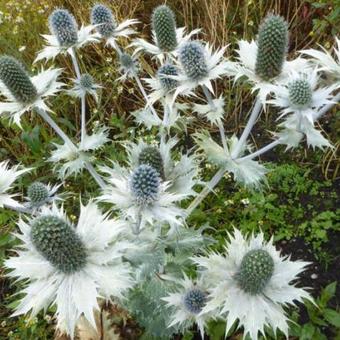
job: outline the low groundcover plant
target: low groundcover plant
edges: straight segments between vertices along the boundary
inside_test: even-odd
[[[200,28],[189,32],[185,27],[177,28],[175,14],[166,4],[156,7],[151,17],[152,43],[137,37],[139,20],[131,19],[118,23],[111,9],[103,4],[96,4],[88,15],[90,24],[78,26],[76,19],[67,9],[54,9],[48,20],[50,35],[42,34],[46,44],[33,63],[45,63],[61,54],[70,59],[75,75],[67,76],[62,68],[48,68],[30,77],[27,67],[8,54],[0,57],[0,92],[7,100],[0,103],[0,117],[22,128],[21,117],[26,112],[37,113],[52,128],[60,139],[60,143],[53,143],[51,153],[46,159],[56,177],[56,183],[50,184],[38,179],[19,192],[14,191],[14,182],[21,176],[29,176],[33,169],[5,160],[0,161],[0,208],[18,212],[18,242],[13,255],[4,262],[7,275],[23,282],[21,299],[12,316],[28,314],[31,318],[50,308],[55,312],[58,330],[74,338],[77,333],[77,325],[85,319],[96,329],[96,312],[103,304],[112,303],[127,311],[152,338],[170,338],[177,333],[184,333],[196,324],[203,339],[210,321],[223,320],[226,324],[225,336],[233,327],[243,329],[244,336],[254,339],[279,330],[288,338],[289,322],[286,306],[313,300],[307,288],[297,285],[298,276],[309,264],[282,256],[273,243],[273,236],[268,242],[261,230],[249,235],[242,235],[237,226],[225,241],[223,252],[215,252],[210,246],[215,242],[213,226],[208,234],[206,225],[196,230],[187,222],[190,215],[228,172],[238,185],[257,190],[266,184],[267,167],[258,160],[259,156],[282,144],[289,153],[305,140],[307,147],[324,149],[333,147],[316,125],[317,120],[340,100],[339,39],[335,51],[336,57],[324,49],[300,51],[296,58],[288,60],[289,26],[283,17],[271,13],[262,21],[256,41],[239,40],[236,59],[225,57],[228,45],[217,49],[205,41]],[[86,121],[87,98],[93,97],[98,105],[102,85],[88,72],[82,72],[78,59],[91,43],[113,50],[122,76],[116,81],[135,81],[146,105],[133,114],[137,124],[158,133],[151,139],[120,141],[126,148],[127,160],[125,164],[100,158],[96,152],[111,141],[109,129],[100,123],[91,129],[91,121]],[[224,128],[225,102],[222,91],[218,94],[213,82],[222,78],[231,78],[234,87],[249,83],[254,101],[246,126],[240,135],[227,135]],[[53,118],[59,108],[51,106],[50,97],[61,93],[71,96],[80,101],[80,132],[74,136],[68,136]],[[85,194],[92,198],[84,205],[80,196],[80,209],[75,209],[72,219],[64,212],[69,210],[66,181],[69,176],[83,176],[87,170],[98,186],[98,192]],[[258,118],[269,107],[277,116],[277,130],[272,131],[273,140],[256,150],[249,136]],[[203,128],[192,136],[196,146],[183,152],[177,134],[194,121],[190,113],[198,113],[220,132],[218,139]],[[143,69],[138,60],[143,53],[150,55],[155,66],[154,74],[140,79]],[[218,170],[208,183],[200,178],[204,159]],[[330,73],[334,82],[325,85],[322,76]]]

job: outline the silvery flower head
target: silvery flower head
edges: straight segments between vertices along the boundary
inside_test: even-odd
[[[96,25],[96,29],[101,36],[105,38],[108,38],[113,35],[117,26],[117,23],[113,15],[111,10],[109,8],[102,4],[97,4],[92,8],[91,13],[91,24]]]
[[[238,62],[226,62],[226,72],[237,80],[244,77],[253,85],[253,90],[258,92],[258,96],[263,104],[271,91],[271,84],[276,80],[280,81],[286,79],[290,71],[295,70],[300,71],[309,68],[307,60],[300,58],[290,61],[286,61],[286,55],[288,40],[288,25],[282,17],[270,13],[264,20],[260,27],[257,41],[248,42],[244,40],[239,40],[238,58]]]
[[[130,19],[118,24],[110,8],[102,4],[96,4],[91,10],[91,22],[94,27],[98,33],[97,35],[105,40],[106,40],[106,44],[119,51],[120,49],[116,42],[117,38],[122,37],[127,37],[135,33],[135,30],[130,27],[131,26],[137,24],[138,20],[134,19]]]
[[[147,226],[152,226],[156,223],[167,223],[174,228],[182,223],[181,218],[185,212],[176,204],[186,197],[186,195],[170,192],[169,189],[171,182],[167,181],[165,182],[161,180],[159,172],[154,168],[147,164],[140,164],[135,167],[128,169],[120,167],[117,163],[113,163],[113,168],[105,167],[101,168],[102,172],[108,174],[107,180],[108,184],[101,195],[98,200],[113,204],[115,209],[119,210],[124,217],[130,219],[132,224],[136,226],[135,231],[137,234]]]
[[[66,53],[70,54],[74,53],[74,50],[82,47],[90,43],[98,42],[97,34],[91,33],[95,27],[91,25],[83,26],[79,29],[76,21],[73,15],[66,9],[55,9],[49,17],[49,24],[51,35],[42,35],[47,44],[38,54],[35,60],[35,62],[45,59],[45,60],[54,59],[57,55]]]
[[[202,281],[195,282],[188,278],[186,274],[184,274],[184,279],[180,280],[176,279],[176,281],[180,287],[176,293],[171,293],[167,296],[162,298],[167,303],[167,307],[171,308],[173,313],[169,322],[169,327],[179,325],[182,332],[186,331],[193,326],[193,323],[196,323],[200,331],[202,339],[204,338],[204,329],[208,320],[212,318],[210,313],[203,314],[201,313],[208,301],[208,292]]]
[[[26,222],[20,218],[18,225],[21,233],[17,235],[24,244],[16,251],[18,255],[11,257],[5,261],[5,267],[11,270],[9,276],[25,281],[28,285],[23,289],[24,296],[15,310],[13,316],[30,313],[31,317],[36,316],[42,308],[45,312],[51,303],[56,304],[57,327],[73,338],[76,324],[82,314],[96,330],[94,310],[99,308],[97,300],[100,297],[108,300],[113,296],[121,298],[123,293],[132,286],[129,266],[122,261],[123,252],[130,246],[126,241],[121,242],[121,235],[126,225],[120,221],[109,219],[107,215],[103,215],[94,203],[90,202],[85,206],[81,205],[77,227],[73,226],[65,215],[63,209],[59,209],[54,205],[50,209],[44,208],[38,217],[30,219]]]
[[[247,239],[236,229],[233,236],[229,235],[230,242],[226,245],[225,254],[212,253],[207,256],[197,257],[193,259],[200,269],[201,280],[209,287],[208,301],[201,314],[214,312],[216,316],[225,318],[227,324],[226,335],[234,323],[238,320],[240,325],[244,327],[244,336],[249,335],[251,339],[257,340],[259,331],[265,336],[264,331],[265,326],[271,327],[275,333],[278,328],[288,337],[288,320],[283,307],[289,304],[293,304],[304,299],[313,300],[303,288],[296,288],[293,283],[309,263],[301,261],[292,261],[287,257],[282,257],[273,244],[273,239],[266,243],[262,233]]]
[[[45,205],[58,201],[62,200],[61,196],[56,194],[58,189],[60,188],[61,184],[53,186],[49,184],[45,185],[44,183],[38,181],[34,181],[36,182],[31,183],[27,189],[27,207],[34,210],[38,209]]]
[[[10,194],[6,193],[12,188],[14,182],[22,175],[32,169],[25,168],[19,169],[19,165],[11,167],[9,165],[9,161],[2,161],[0,164],[0,208],[2,208],[6,205],[16,208],[17,207],[19,208],[23,206],[20,203],[13,199],[17,194]]]
[[[264,20],[259,29],[257,42],[258,48],[255,67],[255,74],[264,80],[270,80],[280,75],[286,55],[288,40],[288,25],[282,17],[270,14]]]
[[[319,112],[323,106],[332,103],[332,92],[336,89],[337,85],[326,87],[318,87],[319,71],[316,69],[306,73],[300,72],[291,72],[285,82],[279,83],[272,87],[272,91],[274,95],[274,99],[266,101],[282,109],[280,117],[286,116],[284,122],[278,125],[284,129],[278,135],[282,142],[282,144],[286,144],[288,148],[296,147],[305,134],[307,139],[307,143],[314,148],[319,147],[330,146],[330,144],[314,126],[314,122],[319,118]]]
[[[75,19],[73,15],[68,11],[64,9],[55,9],[49,17],[49,25],[51,33],[56,37],[60,45],[67,48],[76,44],[78,39],[78,27]]]
[[[182,45],[179,50],[179,69],[180,71],[178,76],[171,77],[181,83],[177,88],[174,95],[174,99],[181,93],[193,90],[198,86],[206,86],[212,94],[214,92],[211,81],[221,77],[227,73],[226,68],[227,62],[225,61],[223,56],[226,49],[226,46],[216,52],[212,52],[212,48],[207,44],[204,45],[201,41],[189,41]]]
[[[74,87],[68,91],[69,94],[75,97],[81,98],[87,95],[88,94],[94,97],[97,103],[98,101],[98,90],[103,87],[102,86],[97,84],[94,79],[90,74],[86,73],[85,73],[81,75],[79,79],[78,78],[73,80],[74,84]]]
[[[129,142],[125,145],[128,155],[128,161],[131,168],[135,168],[143,164],[151,166],[157,171],[158,175],[161,180],[169,183],[167,191],[176,194],[180,194],[184,197],[189,197],[196,194],[193,188],[199,181],[197,163],[194,155],[184,154],[181,155],[178,161],[174,160],[173,150],[178,142],[178,138],[171,138],[167,141],[161,140],[159,144],[153,144],[151,145],[141,141],[137,143]]]
[[[176,28],[176,21],[174,12],[166,5],[160,5],[154,9],[151,20],[152,28],[152,39],[153,43],[149,43],[143,39],[137,39],[130,45],[136,47],[136,53],[143,51],[155,56],[156,56],[162,63],[166,55],[173,60],[178,55],[178,50],[182,45],[190,40],[192,36],[200,32],[200,29],[196,29],[188,34],[185,34],[186,30],[185,27]]]
[[[119,59],[119,67],[118,71],[123,75],[117,79],[123,80],[125,80],[128,78],[132,78],[136,76],[140,70],[140,66],[138,62],[138,59],[134,56],[124,52],[120,54]]]
[[[49,69],[45,71],[43,70],[35,76],[30,77],[22,64],[13,57],[4,55],[0,57],[0,92],[6,97],[7,101],[0,103],[0,115],[5,114],[20,127],[20,123],[22,114],[33,109],[39,109],[47,111],[50,111],[44,100],[46,97],[55,95],[64,84],[56,80],[61,73],[61,69]]]
[[[160,50],[167,52],[171,52],[177,47],[176,24],[175,16],[172,10],[166,5],[160,5],[154,9],[152,16],[152,28],[155,33],[157,44]]]

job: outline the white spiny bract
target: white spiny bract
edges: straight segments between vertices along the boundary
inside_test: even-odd
[[[302,288],[295,287],[294,282],[300,274],[309,263],[301,261],[292,261],[286,257],[282,257],[273,244],[273,238],[268,243],[264,239],[264,235],[260,233],[247,239],[243,237],[239,231],[235,229],[233,235],[229,235],[229,241],[226,246],[224,254],[211,253],[206,256],[194,257],[194,261],[199,267],[200,279],[208,286],[208,301],[200,314],[212,313],[226,319],[227,326],[225,335],[238,319],[239,327],[244,326],[244,338],[248,335],[254,340],[258,340],[258,333],[265,334],[264,327],[269,325],[275,333],[278,328],[288,337],[288,319],[282,306],[293,304],[304,299],[312,300],[311,296]]]
[[[14,58],[10,56],[0,56],[0,93],[8,100],[5,102],[0,102],[0,115],[9,115],[10,121],[14,121],[21,128],[21,116],[26,112],[35,109],[50,111],[44,100],[46,97],[55,95],[61,88],[64,84],[56,80],[61,73],[61,69],[53,69],[43,70],[35,76],[30,77],[22,64]]]
[[[21,204],[12,198],[19,195],[17,194],[11,194],[7,193],[12,187],[14,182],[21,176],[25,173],[31,170],[31,169],[20,168],[18,165],[11,167],[10,168],[9,161],[2,161],[0,164],[0,208],[3,208],[4,206],[17,207],[22,207],[22,204]]]
[[[132,286],[130,267],[122,261],[123,252],[130,246],[128,242],[120,242],[122,233],[126,225],[123,221],[109,219],[107,214],[103,214],[93,202],[89,202],[86,206],[81,205],[79,218],[76,228],[70,223],[63,210],[53,205],[52,208],[42,210],[41,215],[26,222],[20,218],[18,225],[20,232],[17,236],[22,242],[21,246],[16,251],[18,255],[5,260],[5,267],[11,270],[9,276],[25,281],[27,285],[23,291],[25,295],[21,300],[13,315],[20,315],[30,312],[32,317],[36,316],[41,309],[46,311],[51,303],[56,304],[56,315],[59,329],[73,338],[76,324],[82,314],[96,330],[94,310],[99,309],[98,297],[108,300],[112,297],[122,298],[124,293]]]
[[[184,333],[196,324],[203,338],[211,320],[221,319],[226,321],[226,336],[236,321],[243,330],[243,336],[256,340],[269,326],[275,333],[279,328],[287,338],[290,332],[284,306],[312,298],[304,289],[295,287],[295,282],[308,263],[281,256],[273,244],[273,238],[267,243],[262,233],[245,239],[237,229],[229,238],[223,253],[210,252],[205,248],[214,243],[213,232],[205,224],[197,228],[187,224],[187,218],[226,173],[232,173],[236,184],[260,190],[268,171],[256,158],[281,143],[287,149],[296,148],[305,136],[308,146],[324,148],[331,144],[316,128],[314,123],[338,101],[340,45],[338,38],[333,57],[329,51],[305,50],[299,52],[312,59],[297,58],[287,62],[288,26],[282,17],[270,14],[263,20],[256,42],[239,41],[237,62],[225,58],[226,46],[215,51],[207,41],[191,39],[200,29],[185,34],[186,28],[177,28],[174,12],[165,5],[158,6],[151,15],[152,44],[137,37],[125,48],[127,39],[137,32],[130,27],[138,23],[134,18],[120,23],[109,6],[97,4],[92,7],[90,15],[91,26],[78,25],[73,15],[64,9],[56,9],[49,18],[51,35],[42,35],[47,43],[35,60],[54,59],[59,53],[71,57],[75,73],[72,80],[65,71],[63,79],[70,80],[70,85],[65,92],[80,99],[80,123],[72,121],[66,127],[80,127],[73,136],[68,136],[57,124],[47,113],[52,110],[45,104],[45,98],[56,94],[64,84],[57,81],[62,69],[49,69],[31,77],[20,62],[9,56],[0,56],[0,92],[8,101],[0,103],[0,115],[6,114],[20,126],[20,118],[25,111],[35,111],[51,125],[59,139],[47,160],[53,165],[53,173],[63,179],[74,174],[83,198],[98,195],[81,207],[77,222],[73,199],[69,202],[57,191],[62,185],[52,186],[31,180],[24,197],[12,192],[15,181],[30,170],[16,166],[10,167],[8,161],[0,161],[0,207],[25,213],[19,220],[17,256],[12,256],[4,262],[10,276],[22,282],[21,297],[13,315],[29,314],[33,317],[53,304],[56,311],[57,329],[75,338],[80,319],[85,319],[96,329],[96,310],[112,301],[128,311],[143,329],[145,338],[171,338],[173,334]],[[130,80],[125,85],[136,82],[139,87],[129,89],[135,103],[140,103],[139,92],[143,95],[145,106],[134,113],[137,122],[152,130],[150,136],[144,136],[142,127],[137,133],[141,140],[120,141],[115,130],[114,143],[109,139],[109,130],[95,120],[96,109],[87,106],[89,97],[93,96],[98,104],[100,86],[90,74],[96,74],[86,58],[78,65],[79,48],[101,40],[116,50],[118,71],[121,75],[116,81]],[[224,98],[219,79],[230,75],[235,81],[244,77],[250,82],[257,97],[254,105],[242,105],[242,110],[253,107],[251,112],[239,112],[240,117],[250,117],[239,135],[226,136],[222,120],[227,116],[233,94]],[[252,145],[258,145],[252,130],[264,105],[271,106],[270,113],[280,122],[273,134],[274,141],[256,151]],[[218,169],[216,175],[206,184],[201,179],[199,165],[204,158]],[[193,113],[203,116],[220,131],[214,135],[201,128],[201,122],[188,127],[196,118]],[[143,51],[157,58],[157,67],[147,58],[148,70],[143,70],[146,61],[138,63]],[[119,143],[127,150],[124,165],[120,165]],[[106,143],[106,147],[100,159],[96,159],[95,152]],[[79,179],[87,169],[95,181],[89,183],[89,177]],[[87,186],[96,182],[100,188],[88,193]],[[60,200],[70,211],[71,220],[67,218]],[[97,205],[105,202],[107,213],[102,213]],[[138,79],[146,71],[154,76]],[[109,167],[106,161],[111,157],[115,160]],[[109,98],[102,98],[105,105],[110,105]],[[185,273],[192,273],[195,279],[189,279]],[[57,111],[56,116],[60,118],[66,114]],[[151,91],[145,91],[143,83],[147,84]],[[193,264],[197,265],[197,272],[193,274]],[[110,218],[113,212],[119,219]],[[120,37],[124,46],[117,43]]]

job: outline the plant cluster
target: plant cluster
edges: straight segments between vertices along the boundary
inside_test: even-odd
[[[240,39],[237,60],[225,57],[227,45],[217,50],[199,38],[200,28],[188,33],[186,28],[177,28],[175,15],[167,5],[157,6],[152,15],[153,43],[134,37],[128,47],[122,47],[120,40],[138,34],[133,27],[140,22],[134,19],[118,22],[109,8],[99,3],[90,10],[90,24],[79,27],[73,15],[66,9],[55,9],[49,17],[50,35],[43,35],[46,45],[37,55],[35,63],[51,60],[62,54],[72,59],[75,77],[69,85],[61,81],[62,69],[51,67],[31,76],[21,62],[8,55],[0,56],[0,91],[7,100],[0,103],[0,114],[21,127],[21,116],[30,110],[44,119],[61,139],[47,160],[60,182],[71,176],[82,176],[87,170],[98,186],[98,192],[90,192],[91,199],[86,203],[80,198],[79,217],[70,216],[67,195],[60,193],[63,182],[53,186],[37,180],[27,188],[27,197],[18,198],[19,194],[11,193],[14,181],[32,170],[18,165],[10,166],[8,161],[0,161],[0,207],[19,212],[16,254],[3,262],[9,276],[25,282],[22,298],[13,315],[28,314],[32,317],[54,305],[58,329],[73,338],[84,318],[93,328],[97,327],[95,311],[109,301],[127,310],[145,330],[150,337],[169,338],[174,334],[186,331],[196,324],[203,339],[210,322],[221,319],[226,324],[225,337],[232,329],[243,328],[243,334],[253,339],[279,330],[287,337],[289,333],[289,320],[284,308],[297,302],[314,302],[307,290],[296,285],[296,281],[309,263],[282,256],[273,243],[273,237],[266,241],[262,232],[245,235],[235,228],[224,241],[225,247],[220,253],[209,249],[216,240],[204,232],[209,227],[204,224],[198,230],[189,226],[188,217],[217,185],[226,173],[230,173],[236,183],[256,191],[266,184],[267,167],[258,160],[259,156],[280,145],[291,151],[306,140],[308,147],[324,149],[333,146],[316,127],[316,121],[339,101],[340,71],[340,41],[336,39],[335,58],[326,50],[301,50],[297,59],[287,60],[288,25],[282,17],[270,13],[262,22],[257,39],[249,42]],[[126,151],[127,163],[109,162],[96,157],[96,152],[110,141],[108,128],[101,124],[92,129],[87,119],[87,98],[92,95],[97,102],[101,86],[91,74],[82,72],[78,62],[79,53],[88,45],[102,43],[116,52],[121,76],[117,81],[134,80],[145,100],[145,107],[133,113],[138,124],[158,129],[157,139],[153,144],[142,140],[122,142]],[[222,94],[218,97],[213,82],[225,76],[240,84],[250,83],[255,101],[241,136],[227,136],[224,129],[225,101]],[[51,106],[49,98],[64,92],[80,100],[80,136],[68,136],[52,117],[58,110]],[[184,118],[190,113],[198,113],[219,130],[219,142],[205,130],[194,133],[195,147],[187,152],[182,151],[176,133],[192,121]],[[279,123],[270,143],[254,151],[249,136],[260,114],[270,108],[278,114]],[[153,56],[157,68],[152,77],[140,79],[142,68],[138,60],[142,52]],[[200,166],[204,159],[219,169],[209,182],[202,181]],[[332,82],[326,85],[321,77],[324,73],[332,75]]]

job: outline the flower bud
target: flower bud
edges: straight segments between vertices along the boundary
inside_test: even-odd
[[[91,15],[91,23],[94,25],[98,25],[96,29],[104,38],[108,38],[112,36],[117,26],[117,24],[111,10],[107,7],[106,6],[101,4],[97,4],[92,8]]]

